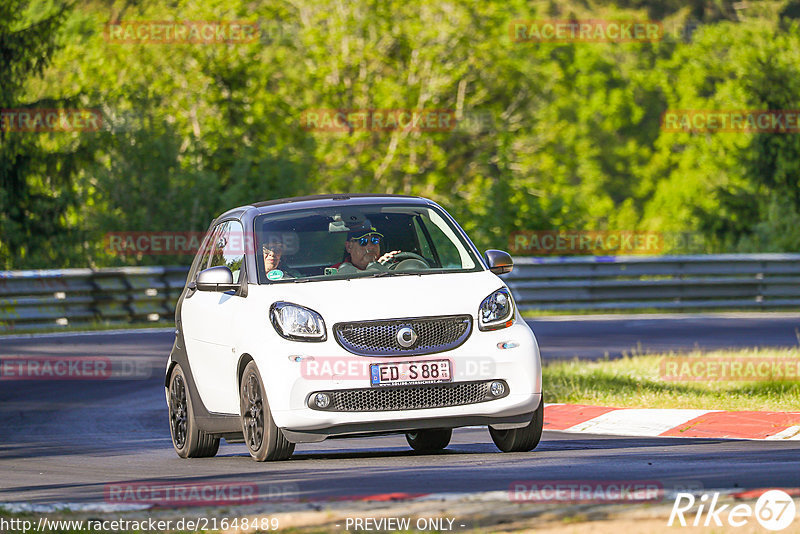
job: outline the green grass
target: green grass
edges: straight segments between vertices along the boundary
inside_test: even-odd
[[[640,355],[628,355],[618,359],[608,359],[592,362],[577,360],[552,362],[543,366],[543,386],[547,402],[597,405],[617,407],[662,408],[688,408],[730,410],[782,411],[800,411],[800,379],[780,379],[751,381],[714,379],[706,380],[669,380],[662,376],[662,362],[667,358],[695,358],[707,361],[712,358],[738,359],[746,358],[788,359],[796,364],[800,359],[800,347],[781,349],[753,349],[700,352],[696,351],[684,354]]]

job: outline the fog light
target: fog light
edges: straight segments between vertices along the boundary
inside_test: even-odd
[[[496,381],[491,383],[490,388],[490,392],[492,396],[497,397],[502,396],[505,392],[505,386],[502,382]]]
[[[317,393],[314,400],[316,406],[319,408],[327,408],[330,404],[330,398],[328,394],[322,393]]]

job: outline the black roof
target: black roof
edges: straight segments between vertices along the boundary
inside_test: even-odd
[[[314,195],[277,199],[258,202],[251,205],[258,208],[280,204],[310,201],[326,200],[337,201],[348,200],[352,198],[401,198],[425,200],[419,197],[405,195],[383,194],[365,194],[360,193],[356,194],[330,194]]]
[[[228,210],[219,216],[215,221],[223,218],[240,217],[249,210],[257,209],[260,214],[283,211],[291,205],[289,209],[300,208],[325,208],[338,206],[343,202],[351,205],[368,204],[375,200],[385,200],[390,199],[405,204],[413,204],[418,205],[423,204],[430,205],[434,203],[426,198],[404,195],[380,194],[325,194],[286,198],[264,201],[238,207]],[[297,204],[306,204],[298,207]]]

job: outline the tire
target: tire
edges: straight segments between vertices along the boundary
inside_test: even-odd
[[[274,423],[268,403],[262,379],[255,362],[251,361],[247,365],[242,376],[240,387],[240,409],[244,438],[251,456],[256,462],[287,460],[294,453],[295,444],[289,442],[280,430]]]
[[[176,363],[170,375],[169,386],[169,408],[170,430],[173,445],[179,457],[184,458],[214,457],[218,451],[220,439],[200,430],[197,426],[192,409],[192,395],[184,373],[180,365]]]
[[[452,433],[452,429],[427,429],[406,433],[406,438],[409,445],[416,451],[425,452],[435,451],[445,449],[448,445],[451,439]]]
[[[533,450],[538,444],[541,438],[543,425],[544,403],[542,398],[539,406],[533,414],[531,422],[526,426],[521,428],[506,430],[497,430],[489,427],[489,431],[493,441],[498,448],[503,452],[527,452]]]

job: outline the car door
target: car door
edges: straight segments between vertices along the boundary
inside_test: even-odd
[[[236,368],[238,359],[235,324],[243,300],[238,291],[217,292],[195,291],[192,295],[184,299],[181,316],[189,363],[202,401],[210,412],[230,414],[237,414],[239,410]],[[219,223],[209,241],[208,260],[205,254],[197,273],[206,268],[224,265],[230,268],[235,282],[244,281],[244,252],[242,244],[243,229],[239,221],[232,220]]]

